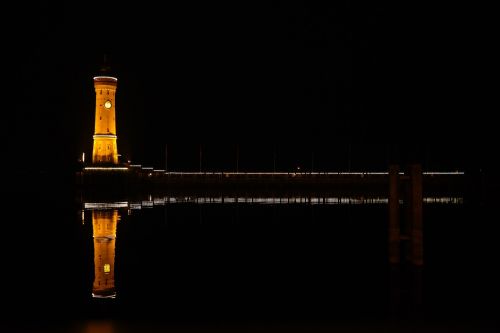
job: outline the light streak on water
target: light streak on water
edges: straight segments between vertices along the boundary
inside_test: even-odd
[[[108,209],[127,208],[131,210],[137,210],[145,208],[150,208],[172,204],[233,204],[237,203],[246,204],[276,205],[299,204],[322,205],[377,205],[388,204],[388,198],[384,197],[303,197],[299,196],[289,197],[204,197],[190,196],[172,197],[155,197],[150,200],[145,200],[138,202],[84,202],[84,209],[91,210]],[[423,197],[424,204],[463,204],[463,197]],[[400,204],[403,204],[403,200],[399,200]]]

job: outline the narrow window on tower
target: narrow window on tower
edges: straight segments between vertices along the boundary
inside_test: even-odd
[[[100,94],[102,95],[102,90],[100,90]]]
[[[107,90],[107,95],[109,95],[109,90]]]

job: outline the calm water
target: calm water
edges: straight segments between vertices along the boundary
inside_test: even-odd
[[[439,201],[428,199],[424,205],[424,267],[419,271],[403,265],[398,270],[388,264],[388,213],[385,201],[358,198],[303,200],[256,199],[186,198],[146,198],[142,201],[113,203],[78,202],[72,195],[62,193],[48,195],[32,194],[16,196],[3,210],[4,233],[3,288],[3,325],[11,331],[113,332],[159,331],[195,331],[216,325],[220,330],[239,331],[253,327],[258,331],[327,330],[332,327],[404,330],[410,327],[421,327],[423,331],[440,331],[444,327],[454,327],[454,331],[493,331],[498,307],[498,281],[496,272],[498,246],[495,219],[490,208],[458,199]]]

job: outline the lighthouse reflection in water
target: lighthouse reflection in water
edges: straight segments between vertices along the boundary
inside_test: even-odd
[[[191,320],[207,321],[242,320],[331,319],[356,317],[380,319],[392,318],[396,320],[436,314],[445,316],[490,314],[487,299],[491,297],[493,266],[485,265],[481,269],[484,275],[462,267],[471,267],[478,256],[485,255],[484,262],[492,262],[492,252],[485,252],[481,231],[471,227],[479,214],[476,206],[465,202],[462,196],[424,197],[422,201],[425,214],[425,248],[419,249],[426,253],[425,270],[404,259],[411,249],[408,239],[400,248],[401,263],[391,263],[388,204],[388,197],[316,196],[191,196],[146,194],[131,201],[82,201],[81,211],[72,217],[79,219],[74,237],[76,251],[68,254],[82,256],[72,271],[76,281],[71,292],[82,297],[77,300],[81,310],[97,319],[142,320],[175,323]],[[471,232],[474,237],[470,247],[464,247],[462,243]],[[450,250],[457,254],[450,260]],[[449,246],[443,247],[443,238]],[[447,239],[452,233],[454,241]],[[461,294],[457,301],[457,289]]]
[[[117,210],[94,210],[92,213],[93,231],[94,251],[94,279],[92,291],[93,298],[116,298],[114,270],[115,264],[115,252],[116,232],[117,224],[120,218]]]

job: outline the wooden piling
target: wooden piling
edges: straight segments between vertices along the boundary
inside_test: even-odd
[[[389,210],[389,263],[398,265],[401,261],[410,262],[414,265],[419,266],[423,265],[423,231],[422,227],[423,223],[422,209],[423,209],[422,169],[420,164],[413,164],[408,166],[404,175],[399,175],[399,165],[389,165],[389,196],[388,200]],[[403,213],[400,212],[400,199],[403,199]]]
[[[410,197],[411,215],[410,235],[411,249],[411,260],[414,265],[419,266],[423,265],[423,205],[422,182],[422,172],[421,165],[415,164],[410,166],[410,183],[411,193]]]
[[[389,170],[389,196],[388,200],[389,210],[389,260],[391,264],[398,264],[400,261],[400,229],[399,196],[399,165],[390,165]]]

